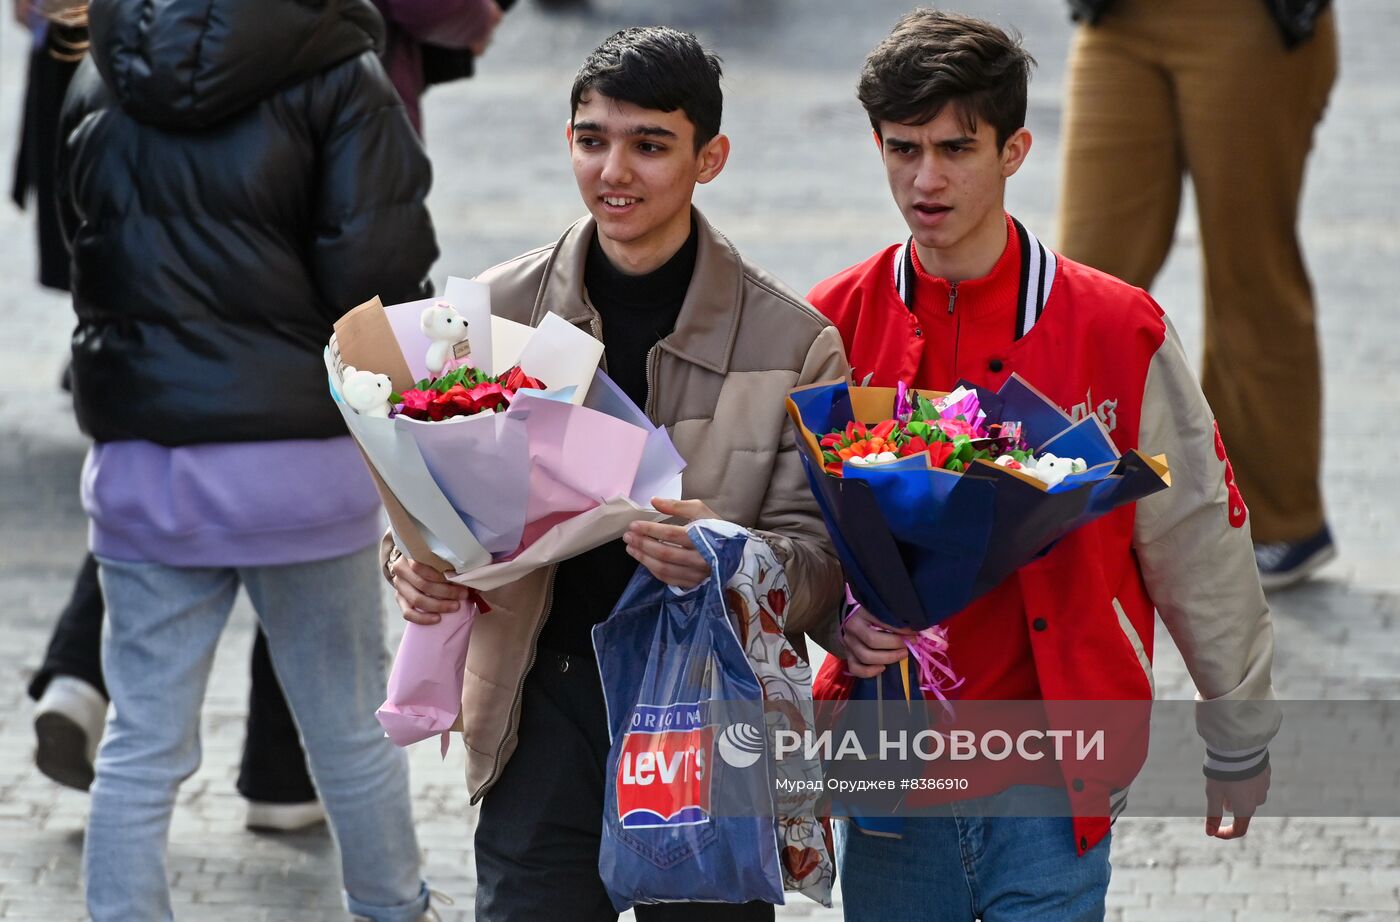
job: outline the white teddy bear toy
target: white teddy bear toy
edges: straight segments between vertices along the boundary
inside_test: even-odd
[[[1055,487],[1071,474],[1084,472],[1087,468],[1085,461],[1081,458],[1061,458],[1047,452],[1035,460],[1034,475],[1050,487]]]
[[[390,378],[386,375],[367,371],[358,370],[351,366],[346,366],[342,378],[342,393],[348,405],[359,414],[366,417],[387,418],[390,406],[389,399],[392,389]]]
[[[882,452],[868,456],[859,456],[848,458],[849,463],[858,466],[864,466],[898,460],[898,455],[894,452]]]
[[[431,376],[440,376],[453,360],[456,346],[466,341],[468,336],[467,321],[452,305],[444,301],[439,301],[423,310],[420,320],[420,326],[423,333],[433,341],[426,354],[425,364]]]
[[[1047,453],[1037,458],[1030,458],[1025,463],[1017,462],[1012,455],[1006,454],[997,458],[994,463],[1015,470],[1019,470],[1042,481],[1050,487],[1056,486],[1071,474],[1083,473],[1087,468],[1086,462],[1081,458],[1067,459]]]

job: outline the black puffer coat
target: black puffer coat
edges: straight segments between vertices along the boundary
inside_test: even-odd
[[[336,317],[375,294],[392,303],[430,295],[427,274],[438,253],[425,201],[430,183],[430,164],[375,53],[384,25],[368,0],[166,0],[153,8],[147,0],[94,0],[90,7],[92,54],[76,76],[64,109],[60,173],[60,207],[73,257],[73,292],[78,321],[72,340],[74,389],[80,426],[98,441],[141,439],[166,445],[329,437],[345,433],[329,394],[321,354]]]

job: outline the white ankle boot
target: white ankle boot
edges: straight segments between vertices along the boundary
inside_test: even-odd
[[[43,774],[62,785],[86,791],[93,781],[93,763],[104,729],[108,706],[107,700],[96,688],[84,681],[70,676],[59,675],[51,679],[35,710],[34,722],[37,741],[36,765]]]
[[[273,803],[248,800],[244,827],[250,830],[278,832],[289,832],[303,829],[326,821],[326,815],[322,803],[318,800],[296,803]]]

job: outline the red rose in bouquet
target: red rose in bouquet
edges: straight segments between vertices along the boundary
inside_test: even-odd
[[[525,374],[521,368],[517,365],[508,370],[504,375],[500,376],[501,385],[512,394],[521,389],[536,389],[543,390],[546,386],[537,379]]]
[[[416,389],[405,390],[402,395],[398,395],[402,404],[400,412],[412,418],[426,420],[430,418],[429,407],[438,395],[437,391]]]
[[[457,416],[470,414],[472,403],[470,396],[466,388],[460,384],[456,384],[436,396],[429,407],[429,414],[431,421],[439,421]]]
[[[509,405],[510,401],[501,384],[493,381],[488,381],[477,385],[468,391],[468,412],[473,413],[502,409]]]
[[[524,373],[518,365],[500,376],[490,376],[468,367],[457,369],[439,378],[419,381],[414,388],[391,396],[391,402],[399,405],[398,413],[417,420],[434,422],[491,411],[504,410],[509,406],[517,390],[528,388],[545,390],[545,383]]]

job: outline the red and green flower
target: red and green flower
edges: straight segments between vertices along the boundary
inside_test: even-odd
[[[846,462],[858,458],[857,463],[877,463],[926,454],[931,468],[963,472],[976,460],[990,460],[1008,452],[1029,457],[1029,452],[1021,451],[1019,424],[986,425],[975,395],[962,396],[953,406],[942,409],[922,395],[909,391],[901,394],[902,415],[871,426],[858,421],[848,423],[844,429],[832,431],[820,439],[823,468],[829,474],[841,476]]]
[[[523,372],[518,365],[499,376],[490,376],[472,367],[461,367],[435,379],[423,379],[401,394],[391,394],[390,401],[398,406],[398,412],[412,419],[435,422],[457,417],[475,415],[483,412],[504,410],[509,406],[517,391],[523,389],[544,389],[543,383]]]

